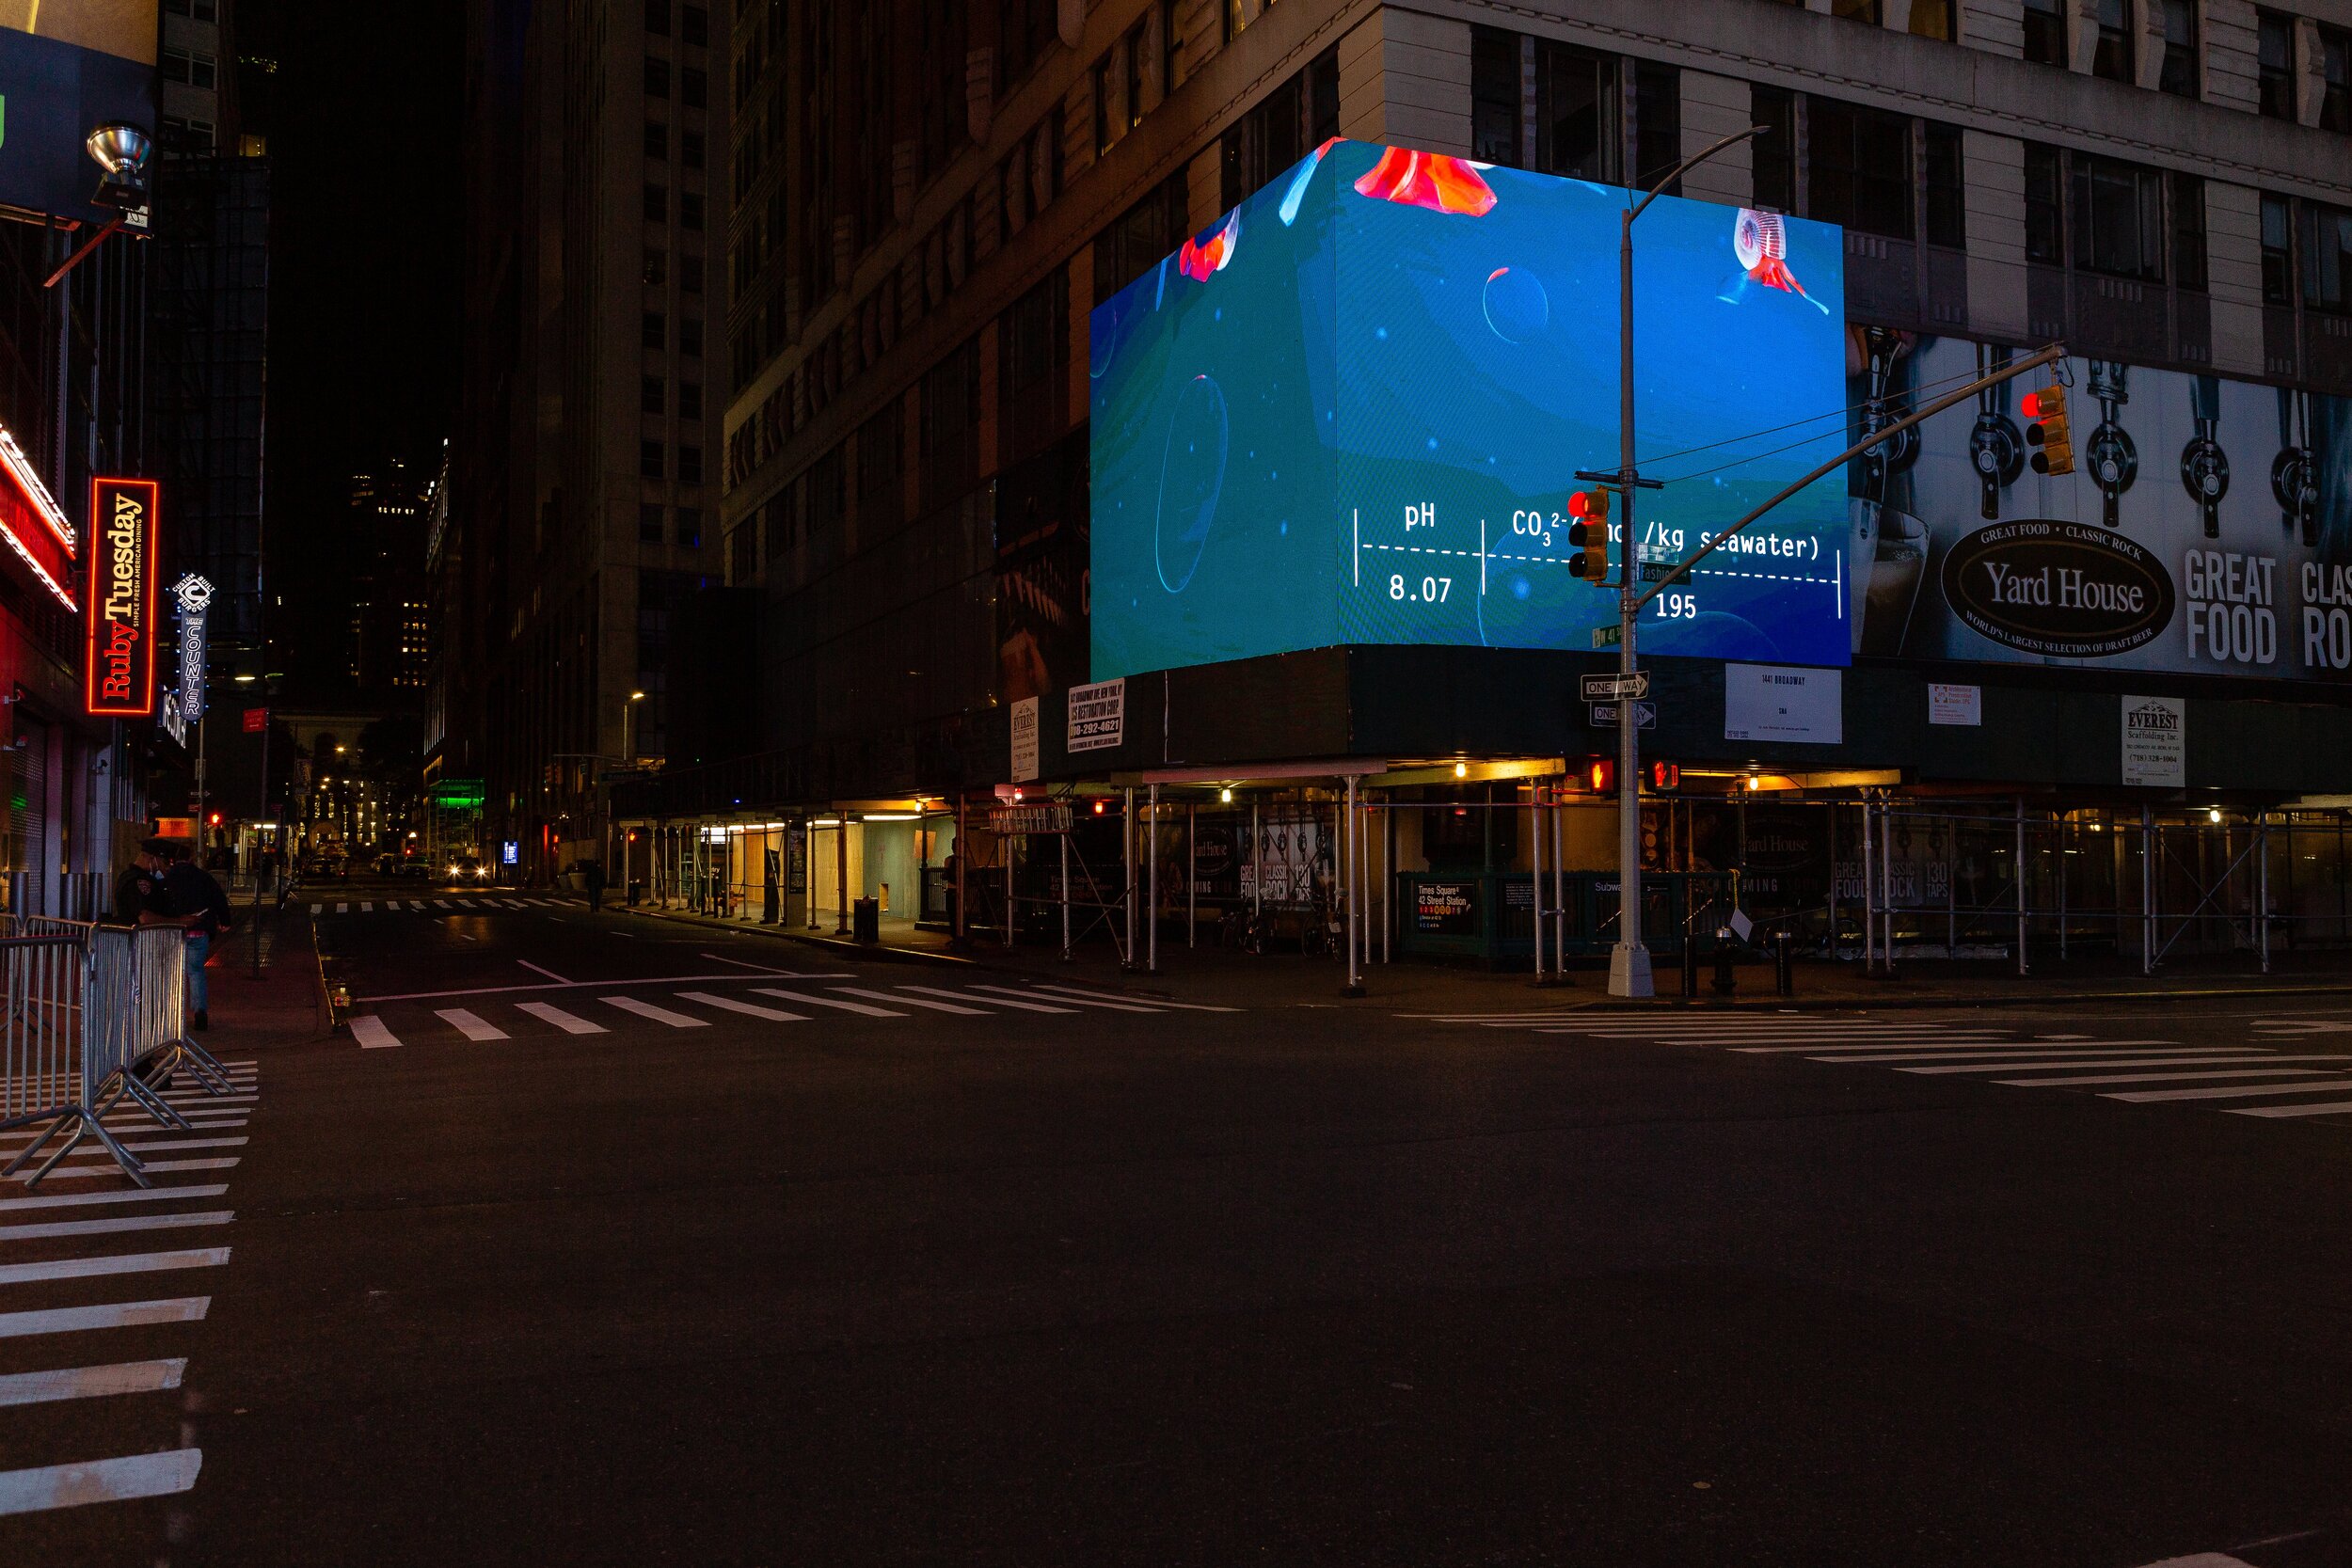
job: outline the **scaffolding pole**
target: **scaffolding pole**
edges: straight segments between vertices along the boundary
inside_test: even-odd
[[[1544,882],[1547,870],[1542,818],[1543,810],[1540,786],[1531,785],[1530,798],[1532,913],[1534,931],[1534,983],[1542,987],[1548,980],[1545,959],[1545,937],[1546,907],[1544,895]]]
[[[2157,921],[2155,895],[2153,880],[2156,865],[2153,850],[2154,828],[2153,809],[2144,804],[2142,814],[2141,853],[2142,889],[2142,945],[2143,975],[2152,975],[2155,968],[2155,936]]]
[[[1355,774],[1346,776],[1344,831],[1341,847],[1346,872],[1344,880],[1346,911],[1347,975],[1343,994],[1352,997],[1365,994],[1358,965],[1359,907],[1353,884],[1357,876],[1356,854],[1359,827],[1357,819],[1358,781]]]
[[[1160,916],[1157,876],[1159,858],[1156,837],[1160,786],[1154,782],[1149,785],[1148,808],[1150,820],[1147,829],[1146,847],[1149,857],[1147,871],[1151,916],[1148,937],[1148,974],[1158,974],[1157,943]]]
[[[1860,836],[1861,857],[1860,861],[1864,897],[1863,925],[1865,974],[1876,974],[1877,891],[1872,838],[1872,805],[1867,796],[1860,805],[1863,815]]]
[[[1187,803],[1187,948],[1197,946],[1197,803]]]
[[[1122,820],[1122,846],[1124,861],[1123,897],[1126,939],[1123,966],[1131,971],[1136,968],[1136,905],[1135,791],[1131,784],[1123,789]]]
[[[2018,975],[2025,976],[2029,973],[2027,950],[2027,930],[2028,911],[2025,813],[2023,796],[2016,798],[2015,833],[2016,959]],[[1958,827],[1955,821],[1953,829],[1953,862],[1957,861]],[[1947,885],[1956,885],[1956,879],[1947,872]]]
[[[2256,878],[2256,916],[2261,972],[2266,975],[2270,971],[2270,950],[2269,936],[2270,915],[2268,835],[2267,808],[2260,814],[2255,832],[2257,862]],[[2292,831],[2290,827],[2290,853],[2293,846]]]
[[[1069,852],[1071,832],[1066,830],[1058,835],[1060,874],[1062,959],[1065,963],[1073,960],[1073,942],[1070,897],[1071,892]]]

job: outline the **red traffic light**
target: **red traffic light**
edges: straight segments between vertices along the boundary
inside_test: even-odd
[[[208,821],[209,826],[216,827],[220,826],[223,820],[222,813],[215,811],[209,815]]]
[[[2021,411],[2027,420],[2035,420],[2041,418],[2041,401],[2039,392],[2029,391],[2024,395],[2021,404]]]

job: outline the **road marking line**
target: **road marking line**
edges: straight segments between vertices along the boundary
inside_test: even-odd
[[[167,1390],[179,1387],[186,1362],[183,1357],[0,1375],[0,1408],[88,1398]]]
[[[548,1004],[528,1002],[516,1004],[517,1009],[554,1025],[567,1033],[577,1035],[608,1033],[606,1026],[580,1017]]]
[[[323,910],[323,905],[319,903],[310,903],[309,907],[309,913],[313,916],[319,915]]]
[[[2232,1108],[2226,1114],[2271,1117],[2286,1117],[2318,1116],[2352,1112],[2352,1100],[2316,1105]]]
[[[2017,1086],[2063,1086],[2225,1079],[2309,1077],[2321,1074],[2323,1069],[2285,1068],[2185,1072],[2160,1072],[2106,1075],[2098,1074],[2042,1079],[2001,1080],[1997,1082]],[[2258,1085],[2260,1092],[2293,1092],[2293,1085]],[[2191,1095],[2200,1091],[2183,1091]]]
[[[362,901],[359,906],[360,912],[373,912],[373,901]]]
[[[230,1223],[234,1217],[233,1211],[209,1211],[203,1212],[92,1220],[0,1226],[0,1243],[24,1240],[51,1240],[73,1237],[114,1234],[142,1230],[211,1226]]]
[[[125,1148],[134,1152],[160,1151],[195,1148],[241,1147],[250,1143],[247,1136],[241,1135],[232,1137],[161,1139],[122,1143]]]
[[[900,1018],[910,1016],[904,1012],[840,1000],[830,995],[806,994],[768,988],[753,988],[755,993],[801,1004],[831,1007],[865,1016]]]
[[[747,977],[739,974],[690,974],[677,975],[620,979],[597,979],[560,982],[540,982],[478,987],[411,993],[372,994],[354,998],[355,1003],[383,1003],[479,996],[502,996],[516,993],[539,993],[554,990],[601,988],[642,985],[673,986],[704,982],[739,983]],[[853,978],[848,974],[797,974],[790,976],[797,980],[827,980]]]
[[[0,1313],[0,1338],[26,1337],[52,1333],[75,1332],[200,1321],[209,1309],[210,1296],[191,1297]]]
[[[986,1009],[951,1003],[929,1000],[915,996],[906,996],[851,987],[835,987],[834,991],[883,1001],[898,1002],[907,1006],[954,1014],[972,1016],[989,1016]]]
[[[2311,1061],[2332,1061],[2342,1064],[2345,1058],[2330,1055],[2267,1055],[2240,1052],[2223,1053],[2171,1057],[2131,1057],[2117,1059],[2080,1059],[2029,1064],[2036,1070],[2079,1068],[2090,1069],[2130,1067],[2176,1067],[2240,1064],[2257,1068],[2278,1063]],[[1995,1072],[2011,1069],[2003,1064],[1976,1064],[1896,1068],[1899,1072],[1928,1075]]]
[[[2135,1102],[2160,1102],[2173,1101],[2298,1095],[2339,1091],[2352,1087],[2352,1081],[2339,1078],[2299,1085],[2277,1084],[2244,1085],[2190,1089],[2116,1092],[2102,1097]]]
[[[51,1259],[25,1263],[0,1264],[0,1285],[224,1265],[230,1259],[231,1248],[224,1247]]]
[[[2034,1037],[2038,1039],[2053,1041],[2090,1040],[2094,1037],[2078,1034],[2043,1034]]]
[[[236,1157],[167,1161],[148,1161],[142,1168],[151,1173],[234,1168],[241,1161]],[[46,1180],[121,1175],[121,1168],[109,1159],[105,1164],[63,1165],[54,1169]]]
[[[353,1016],[348,1022],[351,1034],[363,1048],[373,1049],[401,1046],[403,1042],[374,1015]]]
[[[1245,1009],[1227,1006],[1185,1003],[1153,997],[1146,1004],[1137,999],[1119,996],[1113,993],[1099,993],[1060,984],[1040,983],[1033,989],[1053,994],[1074,998],[1081,998],[1110,1004],[1125,1003],[1136,1006],[1147,1006],[1152,1009],[1167,1008],[1228,1013],[1239,1012]]]
[[[459,898],[453,901],[457,908],[470,909],[475,907],[470,899]]]
[[[2250,1026],[2257,1033],[2298,1035],[2352,1031],[2352,1022],[2303,1021],[2276,1021],[2257,1022]]]
[[[460,1031],[469,1040],[477,1042],[506,1039],[510,1037],[506,1032],[496,1027],[469,1010],[459,1008],[437,1009],[436,1015]]]
[[[675,1028],[696,1028],[708,1026],[707,1021],[669,1010],[635,998],[620,996],[605,996],[598,999],[606,1004]]]
[[[436,908],[446,909],[453,907],[448,899],[437,899],[433,901]]]
[[[226,1183],[172,1186],[102,1194],[42,1196],[0,1199],[0,1212],[18,1212],[54,1208],[132,1202],[165,1201],[179,1198],[215,1197],[227,1193]]]
[[[2252,1568],[2252,1565],[2236,1557],[2216,1552],[2201,1552],[2190,1556],[2175,1558],[2145,1565],[2145,1568]]]
[[[987,1002],[991,1005],[1032,1011],[1073,1015],[1079,1010],[1075,1007],[1051,1005],[1017,999],[1022,993],[999,987],[975,985],[971,990],[1002,994],[972,999]],[[902,984],[895,989],[945,997],[957,997],[963,994],[937,988]],[[1131,1008],[1120,1004],[1088,1004],[1120,1010],[1154,1011],[1158,1009]]]
[[[696,956],[752,970],[757,973],[773,976],[798,978],[803,977],[796,972],[772,968],[709,953],[701,953]]]
[[[1946,1051],[1906,1052],[1893,1054],[1880,1053],[1813,1054],[1806,1058],[1813,1061],[1855,1063],[1859,1064],[1933,1061],[1995,1057],[2084,1056],[2102,1048],[2077,1046],[1974,1048]],[[2179,1056],[2209,1054],[2214,1048],[2182,1047],[2146,1053],[2143,1048],[2122,1047],[2108,1053],[2126,1053],[2136,1051],[2153,1055]],[[2250,1051],[2267,1048],[2245,1048]]]
[[[75,1464],[0,1472],[0,1515],[49,1511],[90,1504],[171,1495],[188,1490],[195,1482],[201,1465],[201,1450],[192,1448]]]
[[[349,913],[349,904],[345,902],[338,902],[335,906],[335,911],[338,915]]]
[[[680,1002],[698,1002],[707,1007],[721,1007],[731,1013],[741,1013],[752,1018],[772,1019],[779,1023],[807,1023],[807,1013],[787,1013],[781,1007],[764,1007],[755,1002],[739,1002],[731,996],[715,996],[706,990],[683,990],[677,993]]]

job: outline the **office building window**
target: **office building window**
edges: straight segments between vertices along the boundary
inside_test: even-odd
[[[665,534],[664,508],[659,503],[646,502],[640,505],[640,543],[661,544]]]
[[[1913,0],[1907,30],[1914,36],[1947,41],[1957,41],[1954,0]]]
[[[2261,259],[2264,298],[2267,305],[2290,306],[2294,296],[2291,210],[2285,198],[2266,195],[2261,198]]]
[[[1108,152],[1113,144],[1119,130],[1110,102],[1113,66],[1111,55],[1106,55],[1095,65],[1092,75],[1094,127],[1094,137],[1097,158]]]
[[[680,506],[676,511],[676,544],[683,548],[699,548],[702,542],[702,511],[699,507]]]
[[[757,530],[751,526],[739,526],[727,536],[728,583],[739,586],[751,583],[755,574],[756,564]]]
[[[2175,285],[2184,290],[2203,293],[2209,285],[2204,182],[2201,177],[2175,171],[2167,176],[2170,212],[2172,277]]]
[[[1807,103],[1808,159],[1808,216],[1878,235],[1905,240],[1913,238],[1913,222],[1910,121],[1905,118],[1813,97]]]
[[[2078,270],[2151,282],[2163,280],[2165,242],[2161,175],[2154,170],[2111,159],[2076,152],[2073,164],[2074,266]]]
[[[2322,98],[2319,123],[2323,130],[2339,133],[2352,132],[2352,31],[2322,26],[2318,31],[2322,71]]]
[[[698,319],[688,318],[681,320],[679,337],[679,350],[682,355],[691,357],[700,357],[703,346],[703,323]]]
[[[1279,85],[1225,133],[1222,143],[1222,207],[1231,209],[1303,156],[1302,80],[1296,74]]]
[[[1541,172],[1600,182],[1617,182],[1620,120],[1617,61],[1565,45],[1540,41],[1537,48],[1537,133],[1536,164]]]
[[[696,446],[681,445],[677,451],[677,476],[680,483],[700,484],[702,478],[702,450]]]
[[[2064,69],[2068,63],[2067,34],[2067,0],[2024,0],[2024,57],[2029,61]]]
[[[1148,193],[1096,237],[1093,266],[1094,304],[1103,304],[1122,288],[1147,273],[1184,242],[1185,232],[1185,179],[1181,171]]]
[[[1957,127],[1931,122],[1924,127],[1924,216],[1927,242],[1933,245],[1954,248],[1965,247],[1965,213],[1963,133]]]
[[[708,13],[706,7],[686,4],[681,10],[681,41],[690,46],[706,46],[708,39]]]
[[[644,216],[645,221],[652,223],[660,223],[667,220],[667,192],[665,187],[648,182],[644,188]]]
[[[1831,10],[1835,16],[1866,24],[1872,26],[1883,25],[1883,0],[1832,0]]]
[[[668,150],[668,127],[664,123],[648,121],[644,126],[644,150],[646,157],[659,160],[666,160]]]
[[[217,71],[217,56],[208,53],[166,46],[162,53],[162,74],[165,80],[184,84],[208,90],[216,87]]]
[[[666,318],[660,311],[644,311],[642,320],[642,344],[644,348],[658,350],[666,346]]]
[[[644,90],[646,97],[666,100],[670,95],[670,68],[668,60],[649,55],[644,65]]]
[[[2258,112],[2264,117],[2294,120],[2296,111],[2294,23],[2291,18],[2271,10],[2257,11]]]
[[[649,286],[660,286],[665,283],[667,278],[667,250],[658,247],[647,247],[644,252],[643,281]]]
[[[1182,44],[1180,0],[1160,0],[1160,23],[1162,91],[1163,97],[1173,94],[1181,84]]]
[[[659,415],[664,413],[666,407],[665,382],[658,375],[643,375],[641,379],[641,410],[648,414]]]
[[[1521,138],[1519,39],[1508,33],[1477,26],[1471,33],[1472,156],[1480,162],[1522,167]]]
[[[680,73],[680,102],[685,107],[701,108],[706,106],[707,95],[707,72],[699,67],[685,67]]]
[[[1751,142],[1754,198],[1758,208],[1790,214],[1796,211],[1795,95],[1786,89],[1756,86],[1752,90],[1752,123],[1766,129]]]
[[[671,0],[645,0],[644,14],[645,30],[650,34],[665,37],[671,32],[672,11]]]
[[[641,440],[641,477],[657,480],[664,478],[665,451],[663,443],[657,439]]]
[[[2307,308],[2337,314],[2352,312],[2352,211],[2306,200],[2301,205],[2302,257],[2301,261],[2302,297]]]
[[[685,168],[699,170],[705,166],[706,155],[706,143],[704,134],[696,131],[685,130],[680,132],[680,162]]]
[[[704,227],[704,197],[698,192],[681,192],[679,201],[679,216],[682,229],[691,232],[700,232]]]
[[[2135,55],[2131,21],[2132,0],[2094,0],[2096,25],[2092,75],[2127,84],[2135,81]]]
[[[701,384],[686,380],[677,387],[677,413],[682,420],[699,420],[703,414],[703,396]]]
[[[1681,160],[1679,107],[1679,72],[1677,67],[1644,61],[1635,65],[1635,185],[1645,189],[1673,169]],[[1669,194],[1679,194],[1679,181],[1667,188]]]
[[[690,294],[699,294],[704,292],[705,278],[705,261],[701,256],[688,255],[680,258],[679,276],[681,292]]]
[[[2193,98],[2201,97],[2197,0],[2160,0],[2164,38],[2164,51],[2158,87],[2166,93]]]
[[[1307,69],[1307,105],[1311,122],[1307,141],[1310,148],[1318,147],[1340,134],[1340,81],[1337,45],[1333,45],[1311,62]]]
[[[2050,146],[2028,143],[2025,149],[2026,250],[2028,261],[2055,265],[2063,264],[2064,154]]]

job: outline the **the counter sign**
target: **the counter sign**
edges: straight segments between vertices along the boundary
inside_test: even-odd
[[[89,522],[94,543],[88,600],[86,677],[86,710],[95,717],[145,717],[153,714],[155,702],[155,552],[158,486],[154,481],[116,478],[94,478]]]

